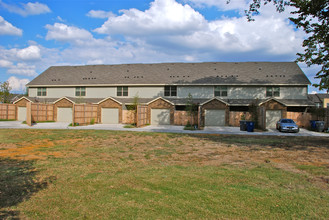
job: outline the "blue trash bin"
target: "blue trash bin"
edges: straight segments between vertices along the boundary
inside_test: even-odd
[[[253,132],[254,131],[254,127],[255,123],[251,121],[248,121],[247,124],[247,131],[249,132]]]
[[[311,128],[312,130],[316,130],[316,121],[318,120],[310,120]]]

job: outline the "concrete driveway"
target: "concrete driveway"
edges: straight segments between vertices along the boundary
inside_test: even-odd
[[[263,135],[286,136],[324,136],[329,137],[329,133],[323,133],[310,131],[305,129],[301,128],[299,133],[281,133],[275,129],[271,129],[265,132],[252,132],[240,131],[240,127],[205,127],[204,130],[198,130],[194,131],[184,130],[184,126],[176,126],[166,125],[156,126],[152,125],[139,128],[124,128],[124,124],[98,124],[85,126],[69,127],[69,123],[61,122],[45,123],[41,123],[35,124],[31,127],[19,121],[0,121],[0,129],[60,129],[83,130],[110,130],[123,131],[158,132],[175,133],[198,134],[223,134],[246,135]]]

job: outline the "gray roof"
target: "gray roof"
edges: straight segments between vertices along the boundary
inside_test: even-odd
[[[41,86],[89,86],[144,85],[244,85],[306,85],[311,83],[296,63],[291,62],[207,62],[205,63],[170,63],[148,64],[132,64],[110,65],[63,66],[54,66],[49,68],[26,85],[30,87]]]
[[[323,103],[323,102],[325,98],[329,98],[329,94],[325,94],[323,93],[321,94],[308,94],[308,99],[310,100],[314,103]]]

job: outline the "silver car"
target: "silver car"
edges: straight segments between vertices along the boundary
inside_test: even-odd
[[[299,132],[299,128],[297,124],[291,119],[281,119],[277,122],[276,127],[280,132],[294,132],[298,133]]]

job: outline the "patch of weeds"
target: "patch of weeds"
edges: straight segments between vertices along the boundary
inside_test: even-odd
[[[134,160],[133,155],[131,154],[129,154],[128,159],[130,160]]]
[[[313,175],[320,176],[324,175],[328,175],[329,171],[329,168],[327,167],[311,165],[296,165],[296,168],[307,172]]]
[[[151,159],[151,157],[149,153],[147,153],[144,155],[145,159]]]
[[[80,126],[79,123],[75,123],[73,124],[71,123],[67,126],[72,126],[70,127],[75,126]]]
[[[0,121],[16,121],[16,119],[0,119]]]
[[[132,124],[127,124],[129,125],[125,125],[124,128],[136,128],[136,126]]]
[[[269,163],[272,162],[268,159],[265,159],[264,161],[265,163]]]

